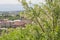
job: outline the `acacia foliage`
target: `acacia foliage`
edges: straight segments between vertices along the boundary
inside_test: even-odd
[[[49,38],[47,39],[49,40],[49,39],[53,40],[57,39],[55,40],[60,40],[55,38],[60,37],[58,35],[60,32],[59,33],[60,28],[60,7],[59,3],[60,5],[60,0],[45,0],[46,3],[44,5],[42,2],[42,5],[34,4],[33,7],[30,7],[29,4],[32,4],[30,0],[30,3],[27,3],[26,0],[22,0],[21,2],[24,7],[25,11],[22,13],[27,16],[24,17],[29,18],[32,20],[33,20],[36,25],[40,25],[39,26],[44,34],[45,32]]]

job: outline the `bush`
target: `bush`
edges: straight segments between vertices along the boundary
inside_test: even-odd
[[[52,39],[56,40],[60,40],[60,38],[58,37],[60,37],[59,33],[60,33],[60,30],[59,32],[60,29],[56,32],[54,34],[51,30],[51,32],[44,32],[46,33],[42,32],[41,28],[37,25],[27,25],[26,28],[20,28],[22,27],[14,29],[12,28],[8,29],[8,32],[5,33],[3,30],[1,37],[0,35],[0,40],[54,40]]]
[[[13,29],[7,29],[10,31],[7,33],[2,32],[2,35],[0,36],[0,40],[43,40],[41,39],[45,37],[43,36],[41,31],[39,30],[41,30],[40,27],[35,25],[36,26],[27,25],[27,27],[23,29],[24,28],[19,28],[15,29],[11,28]]]

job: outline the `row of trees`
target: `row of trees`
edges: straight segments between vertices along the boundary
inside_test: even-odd
[[[20,15],[12,15],[2,14],[0,17],[0,19],[6,19],[13,20],[20,19]]]

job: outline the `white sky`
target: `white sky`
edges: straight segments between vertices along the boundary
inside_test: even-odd
[[[0,4],[19,4],[18,0],[0,0]],[[32,0],[32,3],[38,3],[39,1],[42,2],[44,1],[42,0]],[[26,0],[28,1],[30,0]]]
[[[0,0],[0,4],[19,4],[18,0]]]

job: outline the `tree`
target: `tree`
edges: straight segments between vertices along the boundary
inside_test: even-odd
[[[56,35],[59,34],[59,29],[60,31],[59,27],[60,29],[59,25],[60,27],[59,22],[60,16],[59,18],[60,14],[60,4],[59,6],[60,0],[45,0],[46,2],[46,4],[42,4],[42,6],[41,6],[37,4],[37,6],[35,3],[34,7],[29,7],[29,4],[25,1],[27,0],[22,0],[21,2],[24,7],[25,11],[22,13],[26,13],[24,14],[28,16],[26,17],[29,18],[35,22],[35,24],[39,25],[40,29],[41,27],[42,32],[46,34],[47,36],[47,40],[56,40],[59,36],[60,38],[60,36]]]

